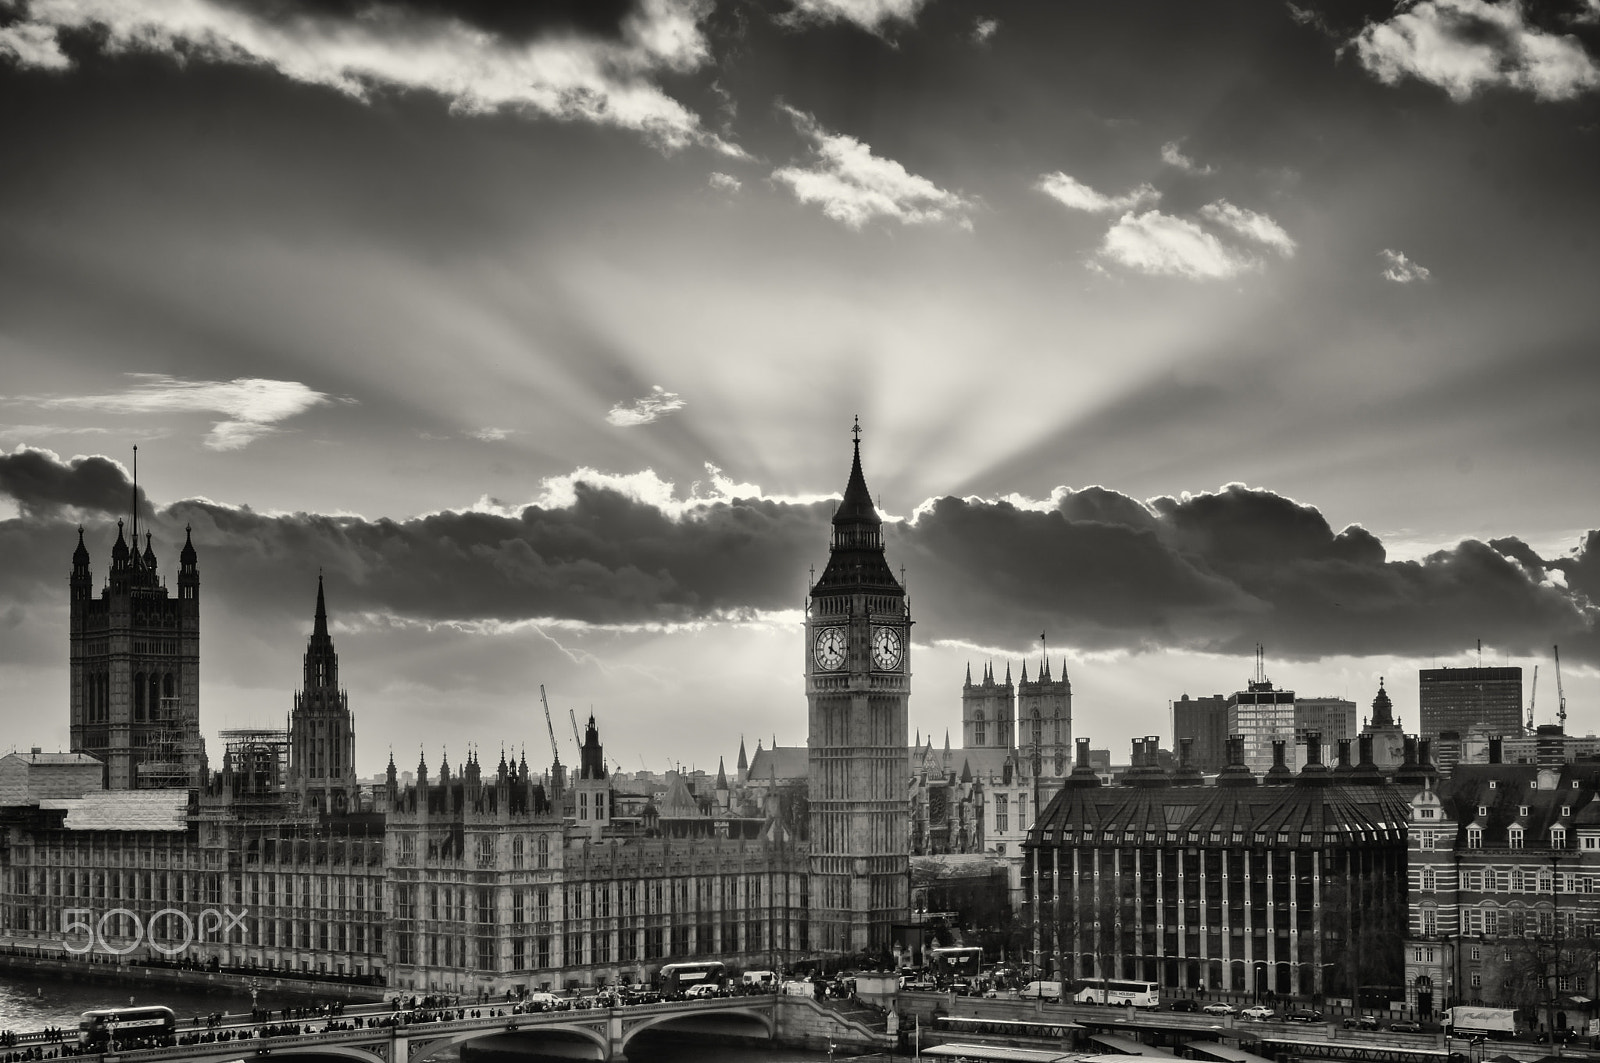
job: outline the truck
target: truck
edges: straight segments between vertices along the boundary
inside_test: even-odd
[[[1515,1010],[1510,1009],[1472,1006],[1456,1006],[1448,1010],[1445,1022],[1453,1036],[1461,1037],[1486,1036],[1495,1038],[1510,1039],[1521,1031]]]

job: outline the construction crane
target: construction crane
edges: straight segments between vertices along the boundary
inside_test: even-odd
[[[1532,689],[1528,711],[1528,716],[1527,731],[1530,735],[1534,733],[1535,727],[1535,709],[1537,694],[1537,685],[1539,665],[1535,664],[1532,682]]]
[[[576,720],[575,713],[569,706],[569,715],[575,739],[575,742],[580,750],[583,748],[584,744],[580,730]]]
[[[552,748],[554,770],[559,773],[560,762],[559,757],[559,751],[544,685],[540,683],[540,693]]]
[[[1553,647],[1557,683],[1558,687],[1558,722],[1564,734],[1566,718],[1567,716],[1559,662],[1559,645]]]

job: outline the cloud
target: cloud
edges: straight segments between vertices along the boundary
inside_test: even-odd
[[[484,442],[496,442],[503,441],[516,432],[515,429],[496,427],[485,427],[474,430],[470,430],[466,434],[472,438]]]
[[[1260,267],[1257,260],[1232,248],[1192,221],[1152,210],[1142,214],[1126,213],[1106,233],[1098,252],[1101,256],[1130,269],[1153,275],[1183,276],[1192,279],[1226,279]]]
[[[718,172],[712,172],[709,178],[709,183],[712,188],[730,193],[738,193],[742,187],[742,182],[737,178],[729,174]]]
[[[1044,625],[1058,644],[1086,651],[1164,648],[1233,655],[1263,641],[1282,657],[1451,654],[1481,638],[1505,652],[1529,654],[1556,642],[1576,660],[1600,664],[1600,532],[1589,533],[1571,554],[1547,560],[1519,540],[1465,541],[1417,560],[1390,560],[1380,539],[1357,525],[1335,531],[1315,507],[1260,488],[1234,484],[1212,491],[1139,500],[1104,487],[1058,488],[1043,500],[938,497],[916,508],[913,518],[885,530],[891,563],[908,566],[917,591],[917,619],[929,638],[1024,646]],[[147,519],[165,565],[191,524],[212,609],[254,624],[304,619],[316,570],[324,569],[339,614],[401,624],[667,626],[769,617],[791,610],[804,592],[806,567],[826,558],[832,501],[767,498],[711,470],[711,482],[685,494],[651,474],[576,474],[551,482],[541,499],[520,507],[434,513],[403,520],[306,513],[269,514],[197,499],[153,509]],[[0,455],[0,493],[17,500],[26,516],[0,522],[0,601],[45,601],[57,596],[76,538],[69,518],[88,515],[91,564],[101,572],[130,488],[121,467],[102,458],[60,459],[46,451]]]
[[[1035,187],[1068,208],[1093,213],[1107,213],[1133,210],[1143,206],[1152,205],[1160,200],[1161,193],[1145,182],[1122,196],[1110,197],[1102,194],[1063,172],[1057,171],[1039,177]]]
[[[51,424],[13,424],[0,426],[0,438],[13,438],[17,439],[48,436],[73,435],[101,435],[108,434],[109,429],[99,426],[70,426]]]
[[[19,65],[24,67],[59,71],[69,69],[73,63],[59,47],[56,29],[50,25],[24,21],[0,28],[0,56],[8,56]]]
[[[1379,253],[1386,265],[1381,274],[1385,279],[1395,283],[1406,284],[1415,281],[1426,281],[1430,276],[1430,269],[1410,260],[1404,253],[1386,248]]]
[[[846,21],[873,33],[880,33],[891,24],[911,25],[928,0],[795,0],[793,9],[785,18],[794,23]]]
[[[214,423],[204,442],[210,450],[235,450],[277,429],[278,423],[332,400],[330,396],[314,390],[300,382],[241,377],[227,382],[182,380],[165,374],[129,373],[134,383],[123,392],[74,396],[11,396],[6,402],[31,404],[43,409],[90,410],[122,414],[180,413],[197,412],[222,414],[225,418]]]
[[[810,168],[786,167],[773,172],[772,179],[789,187],[799,202],[819,205],[825,215],[856,230],[875,218],[888,218],[906,225],[954,221],[970,229],[968,214],[974,204],[960,195],[940,188],[925,178],[909,173],[900,163],[874,155],[868,145],[850,136],[826,132],[808,114],[782,106],[801,133],[811,141],[816,160]]]
[[[1266,215],[1235,206],[1223,198],[1202,207],[1200,212],[1201,216],[1240,235],[1271,248],[1285,257],[1293,256],[1296,244],[1278,223]]]
[[[462,20],[449,5],[405,4],[335,5],[284,3],[253,9],[219,0],[28,0],[23,19],[0,32],[0,51],[22,66],[61,70],[71,64],[59,46],[63,34],[91,34],[107,54],[142,51],[168,55],[181,63],[200,61],[261,66],[297,82],[323,86],[363,101],[382,90],[431,92],[462,114],[523,113],[617,127],[636,132],[667,151],[698,143],[734,156],[744,152],[702,128],[699,118],[651,81],[656,75],[689,73],[708,63],[711,51],[700,24],[712,6],[705,0],[644,0],[615,20],[615,35],[552,27],[523,39]]]
[[[631,427],[653,423],[662,416],[685,406],[687,402],[675,393],[669,392],[659,385],[653,385],[651,393],[628,404],[618,403],[607,413],[608,424],[619,427]]]
[[[1574,36],[1551,34],[1527,22],[1519,2],[1492,3],[1487,0],[1425,0],[1398,12],[1386,21],[1366,25],[1349,44],[1361,64],[1385,85],[1394,85],[1409,77],[1443,88],[1455,102],[1463,102],[1484,89],[1500,87],[1528,93],[1543,101],[1569,100],[1600,85],[1600,68]]]
[[[19,446],[9,454],[0,454],[0,495],[8,496],[15,502],[23,517],[30,519],[49,519],[76,512],[88,514],[125,514],[130,511],[133,497],[131,483],[123,466],[104,456],[77,456],[65,462],[52,451]],[[150,510],[140,491],[141,515],[150,515]]]
[[[1291,17],[1297,24],[1310,27],[1330,38],[1343,37],[1336,32],[1320,12],[1310,7],[1302,7],[1288,1],[1286,5]]]
[[[998,30],[1000,23],[995,18],[979,17],[974,23],[971,35],[974,43],[979,44],[987,43]]]
[[[1198,164],[1181,150],[1181,141],[1168,141],[1161,147],[1161,158],[1164,163],[1188,173],[1200,176],[1212,175],[1215,171],[1212,166]]]

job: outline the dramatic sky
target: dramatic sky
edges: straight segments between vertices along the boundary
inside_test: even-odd
[[[526,744],[531,762],[549,762],[537,686],[546,684],[571,758],[567,710],[598,715],[611,758],[627,767],[730,763],[739,741],[805,741],[800,623],[809,567],[825,561],[830,500],[844,487],[856,414],[869,484],[888,514],[890,563],[906,568],[915,616],[913,730],[959,738],[959,683],[967,662],[1037,667],[1040,631],[1075,680],[1077,732],[1126,755],[1131,735],[1168,734],[1171,698],[1239,689],[1262,642],[1271,678],[1306,695],[1346,694],[1365,708],[1386,676],[1403,723],[1415,726],[1417,667],[1477,661],[1540,665],[1539,718],[1555,710],[1551,647],[1560,644],[1574,731],[1592,731],[1600,681],[1600,1],[1229,4],[804,0],[0,0],[0,712],[7,744],[66,745],[66,579],[78,523],[103,576],[138,446],[143,514],[168,577],[190,524],[203,576],[202,713],[205,729],[280,723],[291,702],[321,570],[358,726],[360,767]]]

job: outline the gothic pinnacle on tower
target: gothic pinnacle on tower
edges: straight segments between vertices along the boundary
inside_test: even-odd
[[[321,642],[330,640],[327,621],[327,615],[323,577],[319,570],[317,594],[314,617],[314,626],[312,636],[313,641]]]
[[[904,598],[904,590],[886,561],[882,537],[882,520],[873,502],[862,471],[860,445],[861,428],[858,421],[853,427],[853,459],[847,486],[832,519],[833,534],[829,560],[821,576],[810,589],[812,598],[826,597],[846,589],[857,589]]]

